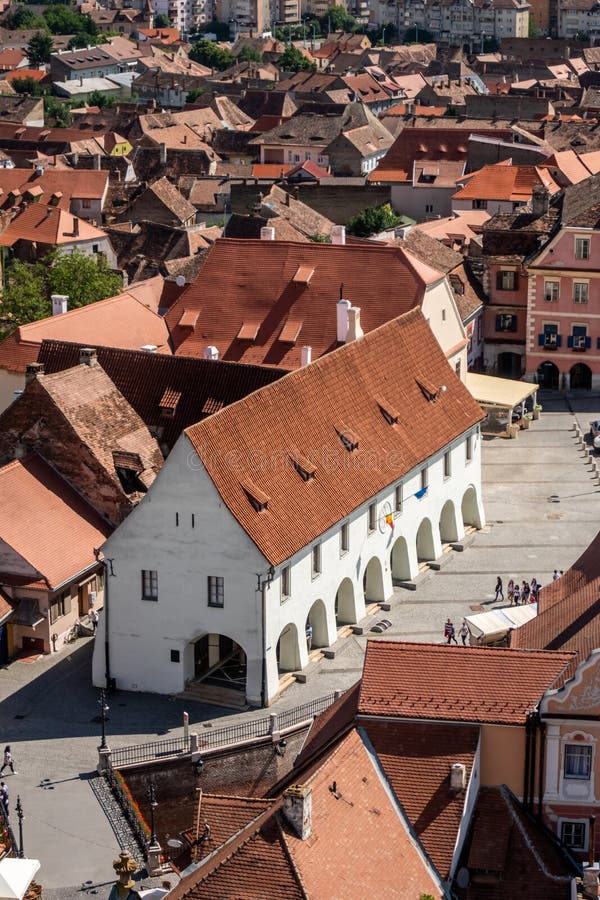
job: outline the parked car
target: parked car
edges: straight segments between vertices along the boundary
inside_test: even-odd
[[[600,452],[600,419],[590,422],[590,435],[594,449],[599,450]]]

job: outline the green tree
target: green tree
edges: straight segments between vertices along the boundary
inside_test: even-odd
[[[122,290],[122,281],[120,276],[109,269],[104,257],[94,257],[76,251],[72,253],[58,252],[53,255],[47,277],[48,294],[68,294],[70,308],[77,308],[117,294]]]
[[[230,51],[220,47],[212,41],[202,39],[194,43],[189,53],[189,58],[205,66],[221,71],[227,69],[235,63],[235,58]]]
[[[40,83],[30,76],[23,78],[16,78],[11,81],[11,85],[17,94],[28,94],[32,96],[39,96],[43,94],[43,90]]]
[[[403,41],[404,44],[418,43],[420,44],[429,43],[433,43],[435,39],[433,34],[425,28],[417,26],[412,26],[404,32]]]
[[[170,22],[168,18],[165,14],[158,14],[154,19],[154,27],[157,29],[162,29],[170,27]]]
[[[205,90],[201,88],[196,88],[187,92],[186,97],[186,103],[193,103],[200,97],[205,93]]]
[[[245,45],[240,52],[237,57],[237,62],[261,62],[262,58],[261,54],[258,50],[251,46]]]
[[[6,269],[6,285],[2,298],[0,309],[0,333],[6,334],[21,325],[50,316],[51,308],[46,289],[43,264],[37,263],[33,265],[14,260]]]
[[[31,38],[26,48],[26,53],[31,67],[36,68],[50,60],[50,55],[52,51],[52,37],[46,32],[39,31],[35,33]]]
[[[82,15],[63,5],[56,5],[46,9],[43,14],[51,34],[69,34],[76,35],[84,33],[91,37],[95,37],[97,33],[97,27],[89,15]]]
[[[300,50],[292,44],[289,44],[281,55],[277,61],[277,65],[282,71],[289,72],[297,72],[303,70],[316,71],[316,64],[312,62],[304,56]]]
[[[5,18],[3,23],[9,30],[32,29],[45,29],[46,23],[42,17],[37,15],[30,9],[22,5],[17,5],[11,9]]]
[[[114,104],[114,97],[105,94],[99,91],[93,91],[89,94],[87,102],[89,106],[96,106],[102,109],[111,108]]]
[[[195,29],[191,32],[190,39],[195,41],[198,39],[197,35],[210,34],[215,34],[218,41],[229,41],[230,37],[230,25],[226,22],[220,22],[214,18],[210,23],[206,23]]]
[[[534,18],[530,12],[529,16],[528,27],[528,37],[532,39],[538,37],[538,30],[536,22]]]
[[[70,101],[66,100],[62,101],[55,97],[48,95],[44,97],[44,108],[46,121],[48,124],[48,119],[53,119],[56,127],[68,127],[72,122],[72,116],[71,112]]]
[[[348,233],[358,237],[368,237],[394,227],[402,220],[393,212],[389,204],[380,206],[366,208],[350,220],[347,225],[347,229]]]
[[[339,5],[335,5],[328,8],[324,15],[320,17],[321,30],[325,34],[338,31],[354,31],[358,24],[357,20],[347,13],[345,8]]]

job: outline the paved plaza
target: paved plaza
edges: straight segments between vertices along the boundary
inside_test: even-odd
[[[595,484],[571,429],[576,420],[586,432],[590,418],[600,418],[600,396],[564,397],[545,397],[543,417],[515,440],[484,440],[483,495],[487,524],[463,553],[451,551],[442,569],[423,578],[415,592],[396,588],[390,612],[377,616],[393,623],[383,637],[413,641],[442,641],[445,618],[450,615],[456,625],[475,607],[492,608],[496,575],[506,584],[510,577],[548,582],[554,569],[567,569],[596,534],[600,521],[600,486]],[[119,849],[116,837],[92,789],[99,737],[97,692],[90,685],[92,638],[72,644],[57,656],[43,658],[34,664],[14,663],[4,669],[0,678],[0,745],[12,744],[18,775],[5,777],[11,793],[11,819],[15,820],[14,807],[18,793],[25,809],[24,840],[26,855],[42,860],[39,880],[44,884],[46,900],[64,900],[94,894],[105,897],[114,878],[111,864]],[[180,735],[183,709],[188,709],[192,726],[221,717],[223,725],[253,712],[228,716],[228,710],[159,696],[118,693],[110,699],[108,738],[113,747]],[[360,676],[367,635],[349,637],[337,642],[335,658],[311,665],[306,684],[293,684],[273,705],[274,712],[353,684]]]

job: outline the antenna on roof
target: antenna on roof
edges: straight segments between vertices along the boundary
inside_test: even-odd
[[[342,282],[340,285],[339,294],[339,298],[340,300],[344,299],[344,285]]]

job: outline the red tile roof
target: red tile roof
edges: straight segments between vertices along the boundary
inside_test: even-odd
[[[349,246],[279,241],[220,239],[211,248],[196,281],[184,292],[165,316],[178,355],[202,356],[206,345],[216,345],[221,359],[296,369],[301,363],[301,345],[311,345],[313,360],[337,347],[336,304],[342,284],[347,299],[361,307],[361,326],[367,332],[420,304],[425,284],[402,249],[366,242]],[[278,337],[288,318],[304,322],[294,345],[280,341]],[[258,318],[261,323],[256,341],[241,341],[236,338],[244,321]],[[177,326],[183,310],[199,310],[199,318],[194,331]],[[308,286],[293,283],[293,276],[301,265],[315,270]]]
[[[545,186],[551,195],[557,193],[560,189],[549,173],[548,169],[534,166],[515,166],[502,164],[487,165],[478,171],[463,178],[464,185],[453,195],[453,199],[463,200],[470,199],[483,199],[527,202],[531,201],[533,186]]]
[[[555,684],[575,657],[573,653],[462,647],[374,640],[367,643],[358,714],[480,723],[523,724],[528,711],[536,708],[544,691]]]
[[[33,187],[42,187],[44,200],[48,201],[52,194],[60,191],[63,195],[58,205],[63,209],[68,210],[72,198],[100,200],[106,193],[108,187],[109,171],[56,169],[45,169],[42,175],[37,175],[35,169],[14,168],[12,169],[0,169],[0,204],[5,204],[10,192],[18,189],[22,194]]]
[[[45,580],[49,589],[54,589],[95,563],[93,549],[100,546],[113,529],[37,454],[31,454],[0,468],[0,540],[9,546],[35,570],[30,581]],[[5,559],[0,578],[6,582],[11,572]]]
[[[265,164],[255,163],[252,167],[252,177],[257,178],[272,179],[277,180],[281,178],[289,172],[291,165],[279,163],[273,164]]]
[[[0,369],[15,372],[25,372],[27,364],[36,361],[42,340],[61,340],[81,343],[85,346],[100,344],[109,346],[116,344],[126,349],[137,349],[145,345],[156,345],[164,355],[170,353],[168,333],[164,320],[147,307],[144,303],[127,293],[122,294],[60,315],[50,317],[19,327],[0,343]],[[132,289],[140,286],[135,284]]]
[[[415,831],[443,879],[448,878],[465,806],[465,792],[450,791],[450,771],[453,764],[462,763],[466,766],[467,784],[471,775],[479,738],[479,727],[444,723],[425,723],[390,721],[365,721],[357,723],[364,728],[387,778]]]
[[[46,81],[50,80],[47,72],[43,70],[37,69],[22,68],[20,69],[16,69],[5,74],[4,77],[9,83],[16,79],[28,79],[30,78],[38,82]]]
[[[220,412],[185,431],[225,504],[273,566],[292,556],[347,515],[479,422],[483,411],[452,371],[420,310],[413,310]],[[247,477],[269,498],[268,508],[258,513],[249,501],[241,482]],[[294,450],[310,460],[317,469],[314,478],[304,482],[294,467],[289,455]],[[381,396],[403,413],[398,424],[388,424],[376,399]],[[448,387],[437,403],[427,400],[419,383]],[[356,449],[346,450],[343,431],[352,432]]]
[[[0,246],[11,247],[19,240],[45,245],[54,245],[75,244],[81,242],[106,239],[106,233],[100,230],[86,221],[66,212],[60,208],[37,202],[30,204],[13,218],[7,227],[0,235]]]
[[[204,823],[208,823],[210,830],[210,837],[200,845],[201,852],[197,856],[198,861],[216,850],[232,837],[237,834],[264,812],[273,806],[273,800],[250,797],[220,796],[203,793],[201,803],[200,834],[204,832]],[[197,828],[195,823],[183,832],[184,837],[192,844],[196,838]]]
[[[311,160],[306,160],[302,163],[297,165],[289,170],[287,173],[288,178],[302,171],[305,171],[314,177],[319,179],[329,177],[329,172]]]
[[[404,128],[377,167],[367,178],[372,182],[408,182],[412,180],[413,164],[420,160],[455,162],[467,159],[469,135],[475,134],[493,137],[497,139],[512,140],[512,134],[510,130],[478,128],[472,131],[453,128]]]

